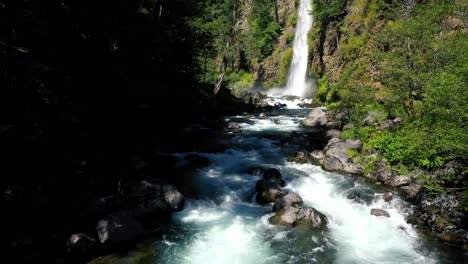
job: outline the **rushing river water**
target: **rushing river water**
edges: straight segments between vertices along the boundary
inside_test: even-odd
[[[384,190],[355,181],[350,177],[324,171],[319,166],[287,162],[285,158],[300,148],[295,145],[278,139],[287,138],[291,133],[308,134],[307,130],[301,127],[301,121],[308,113],[309,109],[300,109],[290,102],[288,107],[270,116],[248,116],[253,124],[242,124],[242,133],[232,134],[227,140],[228,149],[218,153],[195,153],[209,159],[211,163],[208,167],[194,171],[190,186],[194,198],[189,198],[183,211],[173,214],[172,221],[164,230],[161,238],[153,243],[158,252],[158,259],[156,263],[238,264],[261,263],[456,263],[447,258],[441,248],[425,241],[405,219],[412,209],[397,196],[389,203],[383,201],[382,194]],[[255,182],[261,178],[247,173],[250,168],[278,168],[287,182],[286,190],[297,193],[304,199],[305,205],[314,207],[328,217],[328,224],[325,230],[316,231],[269,225],[268,219],[272,214],[272,205],[261,206],[254,202]],[[382,208],[390,212],[390,218],[371,216],[370,212],[371,208]],[[352,192],[359,192],[364,199],[364,203],[358,203],[346,197]],[[175,153],[174,155],[181,157],[190,153]]]

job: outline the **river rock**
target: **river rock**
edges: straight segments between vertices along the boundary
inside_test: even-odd
[[[77,233],[79,234],[72,234],[67,240],[67,252],[71,254],[82,254],[89,253],[89,251],[95,248],[97,244],[96,241],[91,235],[82,233]]]
[[[369,178],[374,178],[383,183],[386,185],[393,187],[399,187],[409,185],[411,181],[410,182],[410,177],[402,175],[399,175],[394,172],[389,170],[388,167],[389,167],[388,162],[387,162],[383,160],[379,160],[374,163],[374,171],[370,173],[366,176]]]
[[[280,180],[282,179],[282,175],[281,175],[280,171],[274,168],[270,168],[266,170],[265,171],[263,174],[263,178],[269,180]]]
[[[326,135],[327,138],[340,138],[342,134],[342,131],[335,129],[329,129],[331,130],[327,130]]]
[[[239,123],[235,122],[229,122],[226,124],[226,128],[233,131],[237,132],[241,130],[241,125]]]
[[[275,225],[296,226],[300,225],[305,227],[314,228],[320,228],[326,225],[326,221],[325,216],[320,213],[314,209],[309,207],[305,208],[286,207],[276,212],[276,214],[269,219],[269,223]]]
[[[310,153],[311,163],[315,164],[316,165],[321,165],[325,156],[323,151],[319,150],[315,150]]]
[[[304,120],[303,121],[303,125],[309,127],[322,127],[326,125],[327,124],[327,120],[326,113],[319,108],[313,108],[306,119]]]
[[[121,211],[109,215],[104,218],[97,223],[96,229],[99,239],[102,243],[114,243],[133,240],[139,236],[143,234],[144,230],[142,225],[134,216],[133,212],[127,211]]]
[[[407,186],[403,186],[399,189],[402,191],[402,196],[406,199],[411,201],[415,201],[417,198],[422,189],[422,186],[416,183],[411,183]]]
[[[363,167],[359,164],[354,163],[351,158],[347,153],[351,150],[360,151],[362,148],[362,142],[359,140],[350,140],[342,141],[336,138],[332,138],[327,145],[324,150],[325,154],[322,165],[325,170],[333,171],[337,171],[354,174],[363,172]]]
[[[273,178],[274,179],[264,179],[257,181],[256,188],[257,193],[256,198],[257,203],[262,204],[266,204],[274,202],[288,193],[281,188],[281,187],[284,183],[283,179],[278,180]]]
[[[386,211],[382,209],[378,209],[374,208],[375,209],[371,209],[370,214],[375,216],[379,216],[390,217],[389,213]]]
[[[383,194],[383,198],[385,202],[390,202],[393,198],[393,193],[391,192],[386,192]]]
[[[182,210],[184,205],[184,196],[179,192],[175,186],[167,184],[154,184],[147,181],[141,181],[126,187],[119,195],[120,206],[129,210],[133,210],[137,217],[149,214],[169,213]]]
[[[273,209],[274,212],[278,211],[286,207],[295,207],[299,206],[303,204],[303,200],[302,199],[298,194],[293,193],[289,193],[287,194],[276,201],[272,209]]]

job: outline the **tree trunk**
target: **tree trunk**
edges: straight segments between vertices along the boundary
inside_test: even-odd
[[[232,23],[230,31],[228,35],[228,39],[226,45],[227,50],[231,47],[234,36],[234,28],[236,21],[237,12],[238,4],[238,0],[234,0],[233,2],[232,17]],[[213,93],[216,95],[219,91],[221,87],[222,83],[224,79],[226,68],[228,63],[228,59],[224,55],[223,58],[221,65],[221,69],[220,74],[214,88]]]

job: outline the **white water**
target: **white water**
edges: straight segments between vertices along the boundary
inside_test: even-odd
[[[307,71],[307,66],[309,49],[307,39],[307,34],[311,27],[313,22],[313,16],[309,12],[311,9],[311,5],[310,0],[301,0],[299,10],[293,47],[293,57],[289,72],[286,90],[290,95],[303,96],[311,94],[311,85],[307,81],[306,77]]]
[[[173,214],[173,226],[164,234],[164,239],[154,243],[160,254],[161,258],[158,263],[224,263],[228,264],[271,263],[437,263],[437,254],[426,249],[412,226],[404,221],[410,210],[397,196],[391,203],[384,202],[380,192],[376,192],[370,187],[353,182],[352,178],[327,172],[314,165],[285,162],[285,148],[274,139],[263,137],[270,132],[274,136],[278,131],[299,130],[300,115],[307,115],[307,109],[290,116],[286,108],[280,115],[275,116],[281,123],[266,122],[261,118],[252,118],[255,124],[242,126],[245,132],[229,140],[229,149],[221,153],[196,153],[209,159],[211,165],[194,173],[192,180],[192,192],[197,194],[195,198],[189,199],[183,211]],[[267,219],[272,215],[271,205],[261,206],[254,203],[253,195],[256,181],[261,178],[246,173],[247,169],[257,167],[278,168],[288,183],[286,190],[300,194],[307,206],[312,206],[326,215],[329,222],[326,230],[319,231],[290,228],[270,225]],[[370,194],[370,199],[367,204],[358,204],[345,197],[354,189]],[[373,208],[383,208],[391,214],[390,218],[372,216],[369,211]],[[187,154],[175,154],[181,156]]]

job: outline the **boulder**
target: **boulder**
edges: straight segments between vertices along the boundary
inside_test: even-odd
[[[303,200],[302,199],[298,194],[293,193],[289,193],[277,200],[273,206],[272,210],[275,212],[280,210],[286,207],[295,207],[299,206],[303,204]]]
[[[241,125],[239,123],[235,122],[229,122],[226,124],[226,128],[230,130],[236,131],[240,131],[241,127]]]
[[[327,120],[326,113],[319,108],[313,108],[306,119],[304,120],[303,121],[303,125],[309,127],[322,127],[326,125],[327,124]]]
[[[309,207],[305,208],[286,207],[278,211],[277,211],[275,215],[269,218],[269,223],[274,225],[297,226],[298,225],[310,228],[320,228],[325,226],[327,222],[325,216],[314,209]]]
[[[391,201],[393,197],[393,193],[391,192],[386,192],[383,194],[383,198],[385,202],[389,202]]]
[[[133,213],[129,211],[120,211],[115,213],[114,213],[107,216],[98,222],[96,226],[96,230],[101,243],[115,243],[133,240],[142,235],[144,231],[142,224],[135,218]]]
[[[265,171],[263,174],[263,178],[268,180],[272,179],[276,180],[280,180],[282,179],[282,175],[281,175],[280,171],[274,168],[270,168],[266,170]]]
[[[402,175],[398,175],[392,171],[391,172],[388,168],[388,162],[387,162],[383,160],[379,160],[374,163],[374,171],[367,175],[368,178],[374,178],[383,183],[392,187],[398,187],[405,186],[410,184],[410,178],[406,176]]]
[[[362,172],[364,168],[359,164],[354,163],[351,158],[348,154],[348,151],[352,150],[359,151],[362,149],[362,142],[359,140],[350,140],[342,141],[336,138],[332,138],[327,145],[324,150],[325,154],[322,165],[325,170],[333,171],[337,171],[354,174]]]
[[[392,120],[385,120],[381,122],[379,128],[377,129],[381,131],[386,130],[390,130],[394,131],[397,127],[396,123]]]
[[[325,155],[324,155],[323,151],[319,150],[315,150],[310,153],[311,162],[316,165],[318,165],[322,164],[323,160]]]
[[[325,216],[314,209],[309,207],[305,208],[301,208],[297,214],[296,215],[296,220],[295,225],[303,225],[307,227],[318,228],[320,228],[326,225],[326,220]]]
[[[82,254],[89,253],[89,251],[94,249],[97,245],[96,241],[91,235],[82,233],[77,233],[79,234],[73,234],[68,237],[66,245],[67,245],[67,252],[71,254]]]
[[[371,209],[370,214],[375,216],[379,216],[390,217],[389,213],[386,211],[382,209],[378,209],[374,208],[375,209]]]
[[[274,202],[288,193],[282,189],[281,186],[284,185],[284,181],[282,179],[278,180],[274,179],[263,179],[258,181],[257,180],[256,188],[257,194],[256,199],[257,203],[262,204],[266,204]]]
[[[329,129],[331,130],[327,130],[326,135],[327,138],[340,138],[342,134],[342,131],[335,129]]]
[[[137,217],[147,215],[145,214],[164,213],[169,213],[182,210],[184,205],[184,196],[179,192],[175,186],[167,184],[154,184],[147,181],[141,181],[126,187],[119,195],[120,206],[129,210],[133,210]]]
[[[296,215],[300,210],[300,208],[291,207],[287,207],[280,210],[273,216],[269,218],[269,223],[275,225],[279,225],[294,226],[296,219]]]
[[[405,199],[413,201],[417,198],[418,195],[421,191],[422,190],[422,186],[416,183],[410,183],[410,184],[406,186],[403,186],[399,189],[402,191],[402,195]]]
[[[384,115],[385,113],[381,111],[369,111],[367,115],[363,120],[365,125],[372,126],[378,125],[379,123],[378,119],[381,119],[385,118]]]

